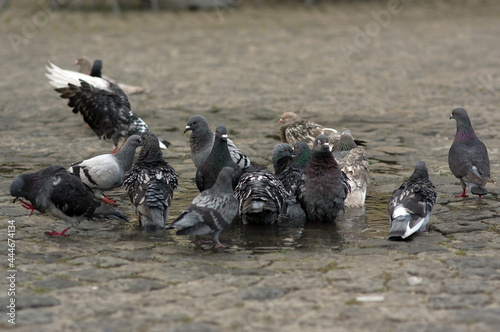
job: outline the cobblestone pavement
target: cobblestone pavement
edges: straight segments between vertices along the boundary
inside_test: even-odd
[[[494,1],[417,1],[321,2],[306,9],[301,2],[269,3],[248,1],[227,10],[183,12],[128,10],[118,19],[106,5],[97,12],[86,2],[82,12],[71,3],[62,11],[48,12],[44,3],[21,0],[1,14],[0,119],[2,124],[0,148],[0,245],[4,277],[0,281],[1,327],[14,327],[20,331],[478,331],[496,331],[500,325],[500,217],[496,183],[488,184],[489,195],[480,200],[455,198],[461,187],[448,169],[447,154],[455,132],[455,122],[447,119],[455,106],[466,106],[477,133],[489,149],[493,181],[497,179],[499,166],[498,131],[500,96],[499,4]],[[182,133],[189,115],[204,113],[212,127],[224,123],[236,144],[256,162],[269,164],[272,149],[278,142],[277,118],[284,111],[297,111],[304,117],[337,129],[349,127],[355,136],[367,140],[371,167],[371,179],[365,211],[349,210],[334,225],[324,226],[253,228],[235,224],[220,236],[226,250],[215,251],[194,246],[189,239],[178,237],[169,232],[143,233],[135,227],[134,212],[122,190],[110,192],[133,221],[129,226],[112,221],[87,221],[70,230],[68,239],[45,236],[43,231],[65,227],[61,221],[36,213],[31,216],[9,196],[9,185],[15,176],[54,164],[64,165],[112,150],[112,143],[99,140],[53,91],[43,74],[48,60],[64,68],[73,68],[73,60],[83,54],[104,60],[104,73],[124,82],[148,87],[149,94],[129,96],[133,108],[157,134],[174,143],[164,154],[180,175],[179,190],[175,193],[170,221],[197,195],[187,136]],[[387,197],[411,172],[417,160],[425,160],[439,195],[429,231],[402,242],[388,242]],[[15,272],[8,272],[8,234],[15,234]]]

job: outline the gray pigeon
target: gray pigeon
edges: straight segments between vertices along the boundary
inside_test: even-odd
[[[163,229],[167,220],[174,191],[178,185],[178,177],[173,167],[168,164],[164,159],[158,143],[158,139],[154,133],[150,132],[146,132],[140,137],[143,144],[137,160],[133,167],[125,174],[123,186],[136,210],[140,222],[143,229],[153,230]]]
[[[397,189],[392,194],[388,203],[388,209],[391,225],[391,229],[388,236],[389,240],[395,240],[404,239],[416,232],[420,232],[425,230],[431,215],[432,209],[435,203],[437,196],[434,185],[430,182],[426,165],[422,160],[416,163],[414,173]]]
[[[232,176],[233,180],[233,189],[235,188],[243,172],[238,164],[235,163],[231,158],[227,143],[227,128],[220,124],[216,129],[215,140],[212,148],[208,156],[200,167],[198,167],[196,174],[196,184],[200,192],[209,189],[214,185],[222,168],[229,166],[235,171]]]
[[[196,168],[199,168],[205,161],[212,149],[215,139],[215,134],[210,129],[206,118],[201,115],[194,115],[189,118],[185,128],[184,133],[191,130],[190,139],[191,157]],[[227,138],[227,144],[231,158],[231,159],[243,169],[250,167],[251,163],[247,156],[244,155],[235,145],[231,139]]]
[[[273,150],[273,155],[272,153],[274,172],[275,176],[279,177],[289,166],[292,160],[293,148],[290,144],[286,143],[277,144]]]
[[[307,221],[316,223],[329,222],[333,221],[341,211],[344,211],[344,201],[350,189],[345,174],[340,170],[338,165],[329,149],[329,138],[325,135],[319,135],[315,140],[312,154],[310,160],[297,184],[296,196],[299,202],[306,214]]]
[[[286,204],[287,194],[283,185],[273,174],[266,170],[261,171],[245,173],[240,179],[234,191],[239,203],[239,215],[244,224],[272,224],[277,220],[279,216],[286,213]]]
[[[13,181],[10,187],[10,194],[15,197],[14,202],[21,197],[26,199],[30,202],[21,201],[24,207],[31,210],[31,214],[35,210],[48,214],[65,221],[68,226],[61,232],[46,232],[47,235],[56,235],[67,236],[66,231],[84,219],[103,218],[111,218],[126,222],[128,222],[127,217],[121,212],[112,208],[111,206],[101,203],[91,190],[76,177],[67,172],[65,168],[59,165],[55,165],[43,169],[38,172],[20,175]]]
[[[104,191],[108,191],[122,186],[125,174],[132,166],[136,148],[142,145],[141,136],[134,135],[129,137],[120,150],[114,154],[106,154],[98,156],[72,164],[68,171],[81,179],[83,183],[90,187],[98,197],[105,202],[116,205],[115,201],[103,194]]]
[[[346,174],[351,190],[344,202],[345,207],[352,207],[356,208],[363,207],[365,202],[369,172],[369,163],[366,151],[361,147],[357,146],[349,129],[343,129],[340,138],[334,145],[333,150],[333,154],[339,165],[341,170]]]
[[[461,108],[457,108],[452,111],[450,119],[455,119],[457,124],[457,129],[454,141],[449,151],[448,159],[449,167],[452,172],[460,181],[463,191],[458,197],[468,197],[466,194],[466,187],[470,188],[472,194],[479,195],[479,198],[488,193],[485,186],[490,176],[490,166],[488,154],[486,146],[479,139],[476,135],[472,126],[467,112]]]
[[[64,70],[49,62],[46,75],[50,83],[60,95],[60,97],[69,100],[68,106],[73,108],[72,112],[76,114],[80,112],[84,120],[100,139],[112,139],[115,148],[112,152],[118,151],[118,144],[121,139],[135,134],[140,135],[145,132],[149,131],[148,125],[138,116],[132,110],[127,95],[115,84],[99,77],[90,76],[80,73],[74,71]],[[163,150],[171,144],[168,141],[161,139],[160,146]]]
[[[202,242],[199,236],[208,234],[212,235],[214,244],[218,247],[223,247],[219,240],[219,235],[223,229],[229,226],[238,213],[238,201],[233,192],[232,185],[232,181],[234,170],[230,167],[224,167],[219,174],[216,183],[211,188],[200,193],[184,211],[180,214],[178,218],[167,227],[167,229],[179,229],[176,234],[179,235],[195,235]]]

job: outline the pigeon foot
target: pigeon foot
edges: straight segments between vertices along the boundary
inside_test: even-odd
[[[466,194],[466,190],[464,187],[463,192],[464,193],[454,196],[457,197],[465,197],[465,198],[469,196],[467,195]]]
[[[102,196],[101,201],[114,206],[118,206],[118,203],[113,199],[103,194],[103,198]]]
[[[70,229],[68,228],[67,228],[62,231],[63,232],[59,232],[52,230],[54,231],[48,232],[48,231],[43,234],[54,236],[64,236],[69,237],[69,235],[64,233]]]
[[[30,214],[28,215],[31,216],[36,209],[35,208],[34,206],[29,203],[20,199],[20,201],[22,205],[25,209],[31,210]]]

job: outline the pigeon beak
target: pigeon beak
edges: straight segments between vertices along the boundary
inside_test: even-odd
[[[450,115],[449,119],[454,119],[453,113],[452,115]]]
[[[327,142],[323,143],[324,146],[328,148],[329,148],[329,142]]]
[[[225,139],[227,139],[228,135],[227,137],[227,134],[223,134],[222,137]]]
[[[186,126],[184,132],[185,133],[190,130],[191,130],[190,126]]]
[[[20,197],[15,197],[12,203],[15,203],[19,198]]]
[[[281,117],[278,122],[278,124],[280,124],[284,121],[283,120]]]

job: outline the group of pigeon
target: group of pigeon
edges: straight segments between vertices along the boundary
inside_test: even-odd
[[[169,146],[169,142],[156,136],[142,119],[132,111],[125,89],[130,93],[143,93],[140,88],[118,83],[101,75],[102,61],[81,57],[74,63],[81,67],[79,72],[62,69],[51,63],[47,67],[49,83],[65,98],[74,113],[80,113],[88,125],[100,139],[112,139],[114,146],[113,153],[101,155],[75,163],[68,168],[58,165],[51,166],[34,173],[20,175],[11,184],[10,191],[15,201],[20,198],[24,207],[54,216],[66,221],[68,227],[61,232],[52,231],[45,234],[67,236],[66,231],[84,218],[112,218],[127,222],[127,216],[115,208],[116,202],[103,192],[123,187],[135,209],[141,228],[149,230],[176,229],[178,235],[193,235],[202,243],[201,235],[212,235],[214,246],[222,247],[218,236],[238,215],[244,224],[271,224],[288,220],[314,223],[333,222],[345,208],[360,208],[364,206],[369,175],[369,163],[363,140],[355,140],[349,128],[338,131],[300,118],[292,112],[283,113],[279,121],[281,143],[276,145],[272,153],[273,173],[266,167],[250,161],[236,146],[228,136],[228,129],[220,124],[213,133],[206,119],[201,115],[190,116],[183,133],[191,131],[189,138],[192,160],[196,170],[195,182],[200,193],[184,211],[171,223],[167,223],[173,195],[178,185],[178,177],[173,167],[166,162],[161,151]],[[437,194],[430,180],[425,162],[419,160],[412,175],[390,197],[388,207],[391,224],[389,239],[404,239],[415,233],[426,229]],[[466,111],[460,108],[453,110],[451,117],[457,121],[456,137],[449,151],[449,165],[452,172],[460,180],[463,190],[461,197],[465,197],[466,187],[480,197],[487,194],[485,187],[490,175],[488,155],[485,145],[476,136]],[[134,164],[135,151],[139,146],[140,152]],[[125,140],[120,148],[120,140]]]

